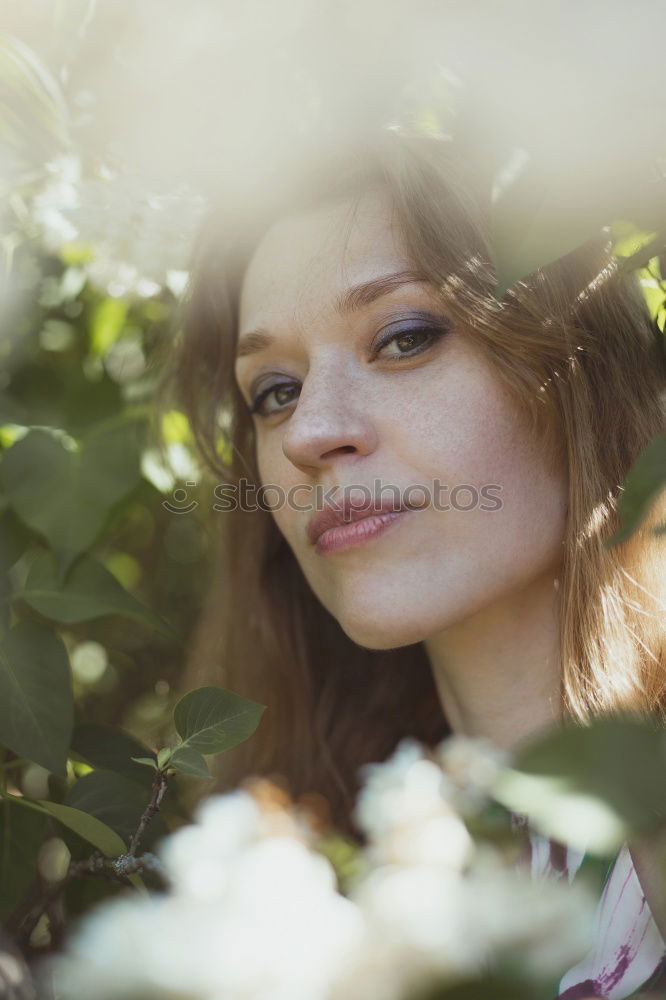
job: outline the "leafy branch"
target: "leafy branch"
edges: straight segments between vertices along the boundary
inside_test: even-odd
[[[152,852],[138,853],[148,827],[160,810],[169,786],[169,778],[177,772],[212,778],[202,753],[215,754],[236,746],[255,732],[265,707],[220,688],[204,687],[188,693],[179,700],[174,709],[173,722],[180,741],[176,746],[161,748],[154,757],[132,757],[131,760],[154,768],[151,795],[127,847],[116,833],[94,816],[67,805],[48,801],[36,801],[4,791],[0,793],[5,804],[50,816],[89,841],[96,848],[89,857],[71,862],[66,874],[57,884],[25,901],[13,915],[12,923],[22,943],[27,943],[41,917],[62,894],[73,879],[86,876],[101,877],[143,890],[142,876],[146,874],[157,878],[163,888],[167,887],[168,879],[158,858]]]

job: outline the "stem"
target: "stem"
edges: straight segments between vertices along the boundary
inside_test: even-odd
[[[131,840],[128,853],[131,857],[135,856],[139,846],[142,837],[148,824],[159,810],[162,801],[167,790],[169,776],[167,772],[158,769],[155,773],[151,799],[139,822],[138,828]]]
[[[127,853],[115,858],[108,858],[95,851],[91,857],[71,864],[68,872],[67,879],[84,875],[99,875],[126,883],[129,875],[139,873],[149,872],[157,875],[167,884],[167,876],[158,858],[150,852],[138,857]]]
[[[71,863],[66,876],[43,895],[41,899],[28,902],[17,922],[21,939],[26,945],[41,916],[60,895],[72,879],[85,875],[100,876],[127,885],[129,875],[146,872],[157,875],[166,886],[169,880],[158,858],[148,852],[137,858],[137,852],[146,828],[158,811],[168,787],[168,771],[158,769],[155,773],[150,801],[141,817],[136,831],[131,840],[128,852],[116,858],[107,858],[97,849],[88,858]],[[12,798],[2,787],[3,780],[6,781],[6,774],[0,765],[0,797]],[[44,808],[26,800],[24,804],[40,812],[47,812]]]
[[[157,875],[167,886],[168,878],[158,858],[149,853],[137,857],[127,854],[122,855],[117,858],[107,858],[99,851],[94,851],[90,857],[71,863],[68,871],[64,878],[42,895],[41,899],[34,899],[28,903],[20,916],[12,921],[18,928],[20,943],[27,945],[31,935],[41,917],[57,899],[73,879],[87,875],[101,877],[113,882],[118,882],[124,885],[130,884],[128,877],[132,874],[148,872]]]

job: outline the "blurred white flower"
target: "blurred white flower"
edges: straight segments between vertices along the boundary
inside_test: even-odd
[[[533,976],[557,974],[581,958],[591,947],[593,940],[596,901],[589,887],[582,883],[569,884],[549,878],[531,879],[527,873],[507,866],[496,852],[488,850],[478,853],[468,877],[468,900],[476,935],[486,940],[489,954],[499,956],[511,952],[519,956],[526,971]]]
[[[332,1000],[344,1000],[353,996],[355,1000],[404,1000],[435,984],[458,980],[475,972],[486,955],[486,944],[470,920],[469,892],[462,874],[443,867],[386,865],[371,871],[350,894],[363,916],[364,935],[356,962],[342,971],[333,991]]]
[[[76,240],[78,235],[78,230],[69,214],[77,209],[82,168],[80,158],[74,154],[68,154],[46,164],[47,180],[33,197],[31,208],[32,218],[40,229],[42,242],[47,250],[58,252],[63,246]]]
[[[70,655],[70,660],[73,673],[76,679],[81,683],[87,685],[95,684],[105,673],[109,665],[107,649],[98,642],[89,640],[79,643]]]
[[[226,889],[230,864],[235,863],[238,855],[248,844],[258,839],[262,828],[262,813],[254,799],[244,792],[236,791],[225,796],[206,798],[196,811],[193,823],[177,831],[163,843],[161,854],[175,891],[196,898],[207,899],[214,898]]]
[[[354,818],[370,839],[369,854],[375,863],[443,865],[461,871],[472,855],[473,843],[464,824],[451,805],[452,784],[436,763],[425,758],[421,747],[414,740],[403,740],[389,759],[381,764],[366,765],[363,771],[365,781],[357,800]]]
[[[247,792],[209,798],[197,814],[198,822],[170,835],[160,854],[173,884],[173,894],[161,897],[116,900],[100,907],[83,923],[64,956],[55,965],[56,986],[68,1000],[110,1000],[140,996],[187,1000],[243,1000],[262,997],[266,1000],[325,1000],[341,967],[358,951],[362,925],[356,906],[337,892],[334,872],[329,862],[297,837],[299,824],[284,811],[261,809]]]
[[[490,843],[473,846],[469,833],[448,802],[449,780],[415,741],[404,741],[385,764],[369,767],[356,814],[370,837],[362,868],[344,897],[338,890],[332,864],[315,850],[318,835],[278,786],[258,780],[249,789],[206,798],[199,807],[192,823],[167,836],[159,852],[171,886],[162,896],[119,898],[101,905],[81,922],[62,955],[51,960],[51,975],[59,996],[79,1000],[217,1000],[411,1000],[416,995],[481,974],[503,957],[534,980],[560,971],[590,949],[595,900],[581,887],[545,879],[535,882],[519,871]]]
[[[58,253],[70,243],[82,244],[91,251],[91,257],[82,266],[91,282],[106,293],[118,297],[128,294],[148,297],[175,283],[173,276],[187,270],[194,239],[206,208],[205,198],[183,184],[167,192],[153,192],[149,179],[140,175],[103,170],[98,177],[85,177],[78,156],[68,155],[48,164],[49,179],[32,200],[32,216],[39,228],[45,248]]]
[[[112,379],[121,384],[135,380],[142,375],[146,367],[146,361],[140,336],[125,336],[111,345],[104,358],[104,367]]]
[[[451,797],[457,809],[466,814],[474,814],[486,805],[494,784],[502,769],[510,763],[510,755],[496,747],[490,740],[483,738],[472,738],[459,735],[447,737],[437,748],[436,759],[451,782]]]

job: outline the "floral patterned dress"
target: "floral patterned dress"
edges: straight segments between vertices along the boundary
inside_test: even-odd
[[[559,984],[558,1000],[580,1000],[593,997],[622,1000],[635,994],[655,991],[666,998],[666,944],[655,922],[645,898],[627,846],[624,845],[617,857],[602,873],[602,889],[596,916],[595,944],[591,951],[562,977]],[[537,834],[530,833],[530,867],[533,878],[551,877],[567,878],[570,883],[585,866],[587,859],[583,853],[564,846]]]

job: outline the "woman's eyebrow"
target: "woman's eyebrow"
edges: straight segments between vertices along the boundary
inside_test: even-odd
[[[363,282],[349,288],[338,297],[335,302],[335,309],[340,315],[345,315],[364,307],[401,286],[408,283],[422,282],[426,280],[422,275],[414,271],[401,271]],[[263,328],[247,332],[239,338],[236,354],[237,360],[265,349],[271,345],[275,338]]]

